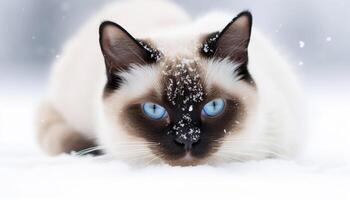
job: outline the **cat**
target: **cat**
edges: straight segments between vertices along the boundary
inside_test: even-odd
[[[266,159],[274,157],[288,158],[297,154],[303,125],[301,95],[299,83],[292,68],[264,36],[254,27],[252,14],[248,11],[244,11],[234,16],[221,12],[213,12],[194,20],[183,10],[173,3],[165,0],[145,1],[132,0],[109,5],[85,25],[80,30],[66,45],[60,59],[55,62],[51,74],[47,99],[39,109],[38,126],[39,145],[51,155],[75,151],[86,152],[99,150],[112,157],[135,165],[163,163],[182,166],[206,164],[215,165],[224,163]]]

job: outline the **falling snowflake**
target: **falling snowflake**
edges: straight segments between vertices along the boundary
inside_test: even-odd
[[[326,38],[326,42],[331,42],[332,41],[332,37],[329,36]]]

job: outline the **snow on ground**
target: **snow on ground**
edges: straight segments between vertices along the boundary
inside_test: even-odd
[[[36,106],[40,97],[34,90],[8,90],[0,95],[0,199],[118,199],[207,199],[328,199],[350,199],[350,96],[349,91],[336,87],[331,87],[326,83],[309,89],[313,92],[308,95],[310,108],[311,121],[309,138],[302,157],[296,160],[275,160],[255,161],[244,163],[234,163],[219,167],[203,166],[189,167],[151,166],[140,169],[136,169],[119,162],[111,160],[106,157],[76,157],[65,155],[57,157],[47,157],[38,149],[35,142],[33,120]]]

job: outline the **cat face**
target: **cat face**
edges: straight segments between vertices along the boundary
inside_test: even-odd
[[[248,132],[249,126],[253,118],[257,101],[256,86],[247,68],[248,62],[248,48],[251,30],[252,18],[250,12],[243,12],[231,21],[222,31],[203,35],[192,41],[193,50],[173,55],[168,54],[177,46],[158,48],[157,43],[149,39],[145,40],[136,39],[120,26],[111,22],[104,22],[100,28],[100,44],[105,59],[107,80],[104,93],[104,113],[108,126],[103,142],[108,152],[117,157],[133,160],[153,162],[164,161],[172,165],[192,165],[214,162],[214,160],[224,160],[223,150],[230,149],[230,138],[239,136]],[[241,145],[236,145],[237,149]]]

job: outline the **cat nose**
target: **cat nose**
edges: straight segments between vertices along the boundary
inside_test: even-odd
[[[190,131],[187,132],[187,134],[183,134],[179,135],[175,138],[175,143],[176,141],[179,145],[180,144],[184,145],[184,147],[186,151],[190,151],[192,149],[193,145],[194,144],[198,142],[200,138],[198,133],[196,132],[198,134],[194,134],[194,132],[190,130]]]
[[[185,140],[180,138],[176,138],[175,141],[180,144],[183,145],[184,145],[184,149],[187,151],[190,151],[192,148],[193,144],[197,143],[199,140],[200,139],[194,140]]]

